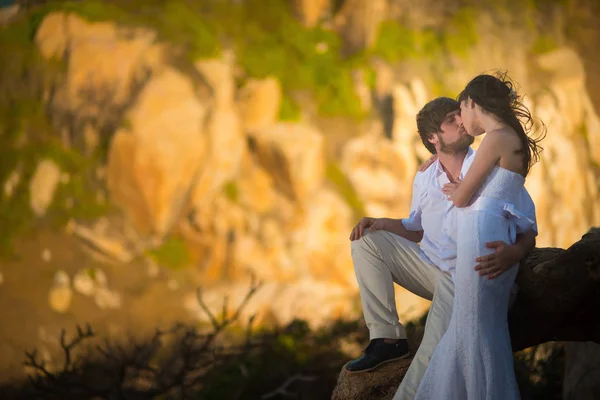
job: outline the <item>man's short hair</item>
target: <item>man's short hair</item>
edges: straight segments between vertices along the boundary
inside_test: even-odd
[[[424,146],[433,154],[437,153],[434,145],[428,141],[434,133],[438,133],[441,132],[441,126],[445,118],[448,113],[456,111],[460,109],[460,103],[452,98],[444,97],[439,97],[427,103],[419,112],[416,117],[417,129]]]

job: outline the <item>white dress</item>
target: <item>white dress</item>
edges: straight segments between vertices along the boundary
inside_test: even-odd
[[[525,181],[523,176],[496,165],[475,196],[470,207],[457,209],[455,239],[457,246],[456,269],[454,273],[455,293],[452,314],[448,329],[436,349],[417,392],[415,400],[511,400],[520,398],[514,371],[513,358],[507,320],[509,298],[518,269],[516,265],[491,281],[474,270],[477,256],[490,254],[494,251],[485,247],[485,242],[502,241],[511,244],[515,243],[517,226],[526,231],[534,222],[515,210],[515,204]]]

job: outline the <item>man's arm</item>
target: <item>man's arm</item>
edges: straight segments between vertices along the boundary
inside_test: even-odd
[[[401,219],[394,219],[384,218],[383,221],[384,227],[383,229],[405,238],[416,243],[421,242],[423,235],[423,231],[411,231],[407,229],[403,224]]]
[[[482,276],[487,275],[489,279],[494,279],[509,269],[515,264],[520,262],[523,259],[535,248],[536,240],[536,233],[532,228],[530,230],[522,234],[517,235],[516,241],[514,245],[509,245],[502,241],[492,242],[486,243],[486,247],[495,249],[495,252],[489,255],[476,258],[477,265],[475,269]]]
[[[421,187],[420,183],[421,172],[418,171],[413,182],[411,206],[409,217],[404,219],[379,218],[363,217],[352,230],[350,237],[351,241],[360,239],[364,235],[366,230],[372,231],[379,230],[385,230],[417,243],[421,241],[423,234],[421,223]]]
[[[377,218],[363,217],[353,229],[350,236],[350,240],[358,240],[368,232],[372,232],[378,230],[385,230],[417,243],[421,241],[423,235],[423,231],[410,231],[404,226],[401,219],[381,218]]]

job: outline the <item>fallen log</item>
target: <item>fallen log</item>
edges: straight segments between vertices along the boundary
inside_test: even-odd
[[[593,228],[577,242],[567,249],[553,248],[537,248],[521,263],[517,280],[520,290],[516,301],[508,315],[509,326],[513,351],[519,351],[529,347],[551,341],[586,341],[600,343],[600,228]],[[395,392],[408,368],[411,360],[402,360],[395,362],[391,362],[372,372],[349,375],[343,366],[332,396],[332,400],[381,400],[392,399]]]

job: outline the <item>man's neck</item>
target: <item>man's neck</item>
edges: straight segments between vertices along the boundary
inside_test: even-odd
[[[462,152],[449,154],[440,152],[438,156],[440,164],[451,182],[455,182],[460,175],[462,168],[463,163],[468,151],[468,149]]]

